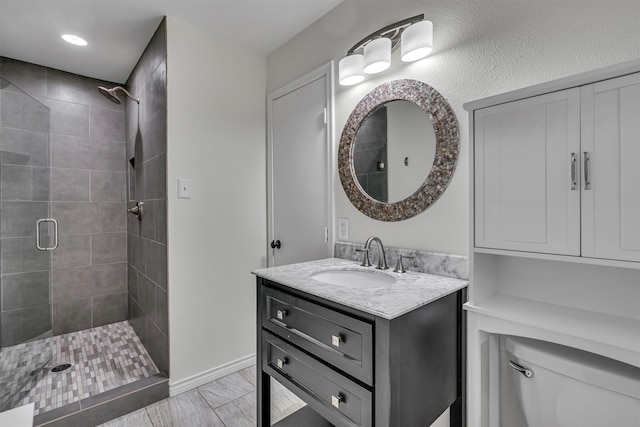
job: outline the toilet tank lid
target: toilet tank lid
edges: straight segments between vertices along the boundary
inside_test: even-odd
[[[508,336],[505,340],[505,346],[507,351],[518,359],[520,363],[524,365],[528,363],[542,367],[568,377],[638,399],[640,399],[640,368],[603,356],[567,346],[528,338]]]

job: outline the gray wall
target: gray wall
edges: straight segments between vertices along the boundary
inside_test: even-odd
[[[24,275],[41,269],[26,262],[27,256],[18,256],[11,260],[11,252],[4,247],[2,262],[3,277],[21,285],[10,290],[28,307],[33,299],[28,297],[36,288],[46,293],[39,299],[51,301],[51,325],[54,335],[80,330],[127,319],[127,292],[125,182],[125,106],[111,103],[97,92],[97,85],[113,86],[113,84],[6,58],[0,58],[0,74],[50,108],[50,147],[51,173],[50,189],[43,187],[41,191],[50,191],[51,216],[59,221],[59,248],[51,253],[51,273]],[[22,339],[28,337],[30,329],[37,328],[36,323],[47,320],[43,318],[16,316],[16,311],[27,307],[3,306],[3,331],[21,330]],[[31,210],[27,203],[20,206],[16,205],[14,214],[28,216]],[[33,240],[32,232],[27,230],[22,237],[25,244],[31,245]],[[3,145],[7,139],[7,130],[3,123]],[[3,105],[3,111],[13,109],[8,105]],[[50,280],[50,289],[44,284]],[[9,290],[3,285],[4,294]],[[32,143],[24,139],[23,144]]]
[[[166,21],[163,20],[128,80],[127,86],[134,96],[141,98],[140,106],[129,100],[126,105],[126,138],[129,179],[129,207],[135,206],[134,200],[144,202],[144,216],[139,222],[133,215],[129,215],[127,224],[129,311],[130,323],[159,369],[168,373],[169,367],[167,268],[167,194],[166,173],[167,149],[166,40]]]

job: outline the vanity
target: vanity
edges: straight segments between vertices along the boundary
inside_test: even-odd
[[[270,382],[273,377],[305,402],[306,406],[276,424],[277,426],[396,427],[429,426],[450,406],[450,426],[464,426],[465,390],[465,322],[462,306],[466,300],[467,281],[424,273],[407,272],[402,274],[362,267],[356,261],[334,258],[256,270],[257,282],[257,387],[258,427],[271,426],[270,405]]]

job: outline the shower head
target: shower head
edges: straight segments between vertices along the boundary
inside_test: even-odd
[[[116,94],[116,91],[120,90],[124,92],[128,97],[134,101],[139,104],[141,99],[133,97],[124,87],[118,86],[108,89],[98,85],[98,91],[104,96],[111,101],[117,104],[121,104],[121,101]]]

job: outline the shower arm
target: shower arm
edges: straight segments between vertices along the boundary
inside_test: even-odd
[[[124,88],[120,86],[115,86],[117,87],[112,88],[113,91],[120,90],[126,94],[130,99],[138,103],[139,105],[140,101],[140,98],[136,98],[129,92]]]

